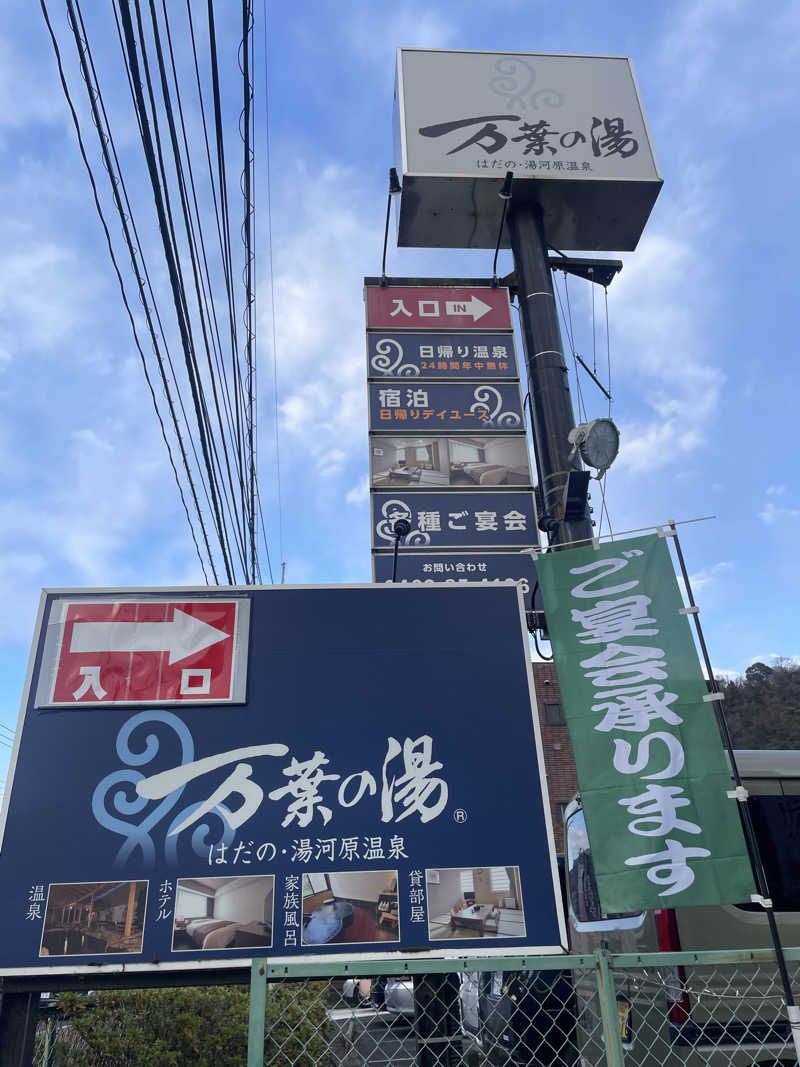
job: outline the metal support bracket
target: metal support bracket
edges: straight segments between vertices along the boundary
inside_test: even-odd
[[[749,796],[749,791],[744,786],[740,785],[735,788],[735,789],[727,791],[726,796],[731,799],[734,799],[741,803],[746,802]]]
[[[673,537],[677,537],[677,532],[676,530],[661,526],[656,526],[656,531],[659,538]]]
[[[724,701],[725,697],[722,692],[713,692],[711,693],[704,694],[702,698],[703,702]]]
[[[624,1052],[621,1037],[614,979],[609,963],[609,953],[603,949],[597,949],[595,953],[595,972],[598,983],[601,1019],[606,1048],[606,1059],[608,1067],[624,1067]]]
[[[765,897],[759,894],[751,894],[750,899],[752,903],[760,904],[764,909],[769,910],[773,909],[773,903],[771,898]]]
[[[700,610],[699,606],[694,605],[687,607],[683,607],[679,609],[679,614],[686,615],[695,615],[699,614]]]

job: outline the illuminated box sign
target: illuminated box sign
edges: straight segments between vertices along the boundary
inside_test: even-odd
[[[522,400],[518,384],[460,383],[435,384],[426,382],[418,383],[405,381],[405,383],[371,383],[369,387],[370,431],[415,432],[428,433],[440,431],[472,433],[523,431],[525,426],[522,410]]]
[[[517,378],[517,367],[513,334],[468,332],[456,333],[390,333],[374,331],[367,334],[368,356],[368,378],[412,378],[435,379],[472,378]]]
[[[494,248],[503,204],[496,195],[507,171],[514,172],[514,204],[535,201],[542,206],[546,238],[553,246],[574,249],[633,250],[662,184],[630,60],[625,57],[398,49],[395,119],[398,169],[403,176],[398,238],[400,246]]]
[[[407,286],[366,286],[367,328],[393,328],[455,330],[479,329],[483,331],[497,329],[512,329],[511,315],[508,289],[476,286],[453,287]]]
[[[526,547],[536,543],[537,533],[533,496],[530,492],[492,491],[441,492],[435,493],[400,490],[390,492],[373,492],[371,498],[373,533],[373,548],[393,547],[395,542],[394,523],[401,518],[411,522],[411,532],[402,540],[406,548],[474,547],[499,548],[511,546]]]
[[[137,972],[248,966],[252,956],[372,959],[425,949],[430,956],[552,953],[565,943],[549,816],[541,782],[538,737],[521,589],[489,584],[235,588],[210,597],[207,589],[151,594],[138,590],[48,592],[43,598],[2,815],[0,945],[0,974]],[[165,605],[195,606],[216,604],[231,624],[230,605],[248,604],[252,653],[245,667],[244,702],[126,707],[84,695],[55,707],[36,707],[51,628],[83,626],[95,604],[136,604],[143,626]]]

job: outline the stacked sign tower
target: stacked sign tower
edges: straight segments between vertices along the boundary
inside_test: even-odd
[[[524,581],[524,590],[533,584],[534,567],[529,549],[538,543],[524,413],[517,367],[508,288],[480,284],[400,284],[367,279],[366,290],[370,468],[373,574],[377,582],[392,581],[397,521],[407,520],[411,531],[400,539],[397,581]]]

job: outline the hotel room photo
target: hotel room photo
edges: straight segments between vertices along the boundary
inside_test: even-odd
[[[525,927],[519,871],[518,866],[497,866],[493,867],[434,869],[426,870],[429,940],[489,938],[521,938],[525,936]]]
[[[63,956],[120,953],[137,953],[141,952],[148,881],[130,881],[124,882],[50,884],[39,956]]]
[[[530,485],[531,479],[526,440],[524,436],[508,437],[411,438],[386,436],[371,439],[371,462],[372,484],[374,488],[392,488],[403,485],[421,488]]]
[[[270,947],[272,942],[274,875],[224,878],[184,878],[178,880],[175,903],[172,949],[176,952],[187,951]]]
[[[302,874],[303,909],[303,931],[302,940],[304,945],[351,944],[399,941],[398,875],[396,870],[345,872]]]

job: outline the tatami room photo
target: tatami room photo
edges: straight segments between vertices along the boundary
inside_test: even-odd
[[[478,938],[521,938],[525,936],[525,926],[519,870],[518,866],[496,866],[492,867],[426,869],[426,880],[429,936],[431,940]]]
[[[136,953],[141,952],[147,895],[148,881],[127,881],[120,882],[52,884],[49,889],[39,956],[61,956],[115,953]]]
[[[274,875],[228,878],[181,878],[177,882],[172,951],[209,950],[271,947],[272,941]]]
[[[398,875],[396,870],[312,873],[302,875],[303,911],[303,945],[350,944],[399,941]]]

